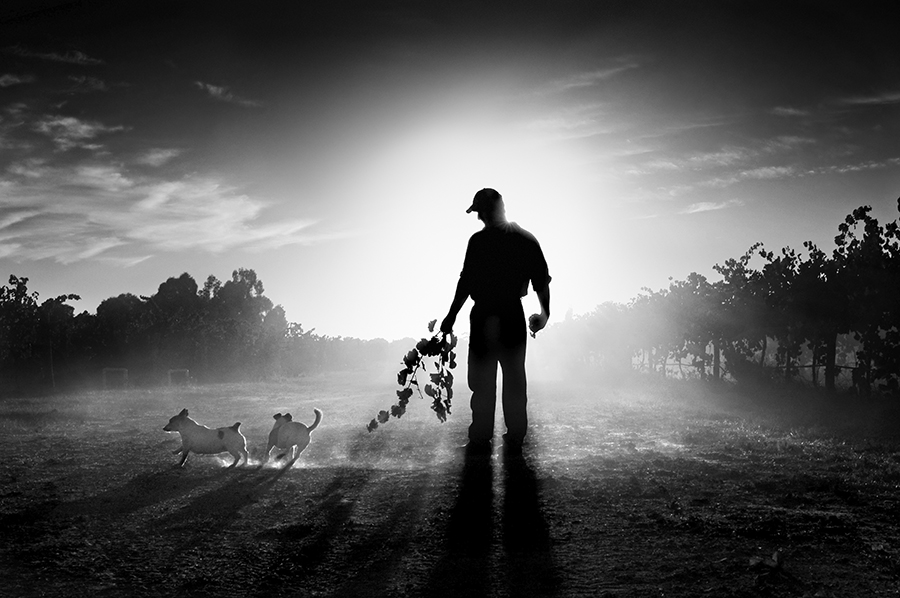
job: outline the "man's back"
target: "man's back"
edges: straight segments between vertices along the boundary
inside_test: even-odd
[[[488,226],[472,235],[469,241],[461,277],[475,303],[501,304],[517,300],[527,294],[528,281],[532,281],[537,291],[545,287],[549,281],[548,268],[539,244],[535,237],[515,223],[504,223]]]

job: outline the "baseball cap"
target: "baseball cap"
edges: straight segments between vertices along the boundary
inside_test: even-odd
[[[494,207],[497,203],[502,201],[502,197],[496,190],[489,188],[483,188],[475,194],[472,205],[466,210],[466,213],[486,211]]]

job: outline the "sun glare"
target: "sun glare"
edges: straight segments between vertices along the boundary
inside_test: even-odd
[[[562,318],[569,309],[585,314],[603,301],[625,299],[626,277],[635,273],[622,261],[625,242],[614,211],[615,192],[598,172],[585,167],[588,160],[569,145],[542,137],[526,127],[471,121],[449,122],[433,119],[387,141],[370,162],[340,189],[353,212],[344,215],[360,233],[330,250],[328,267],[343,290],[330,298],[329,311],[342,313],[339,323],[315,322],[322,331],[336,328],[345,336],[394,339],[423,334],[426,322],[444,316],[452,298],[469,236],[481,227],[475,215],[464,213],[476,191],[484,187],[494,187],[505,197],[508,218],[534,233],[543,247],[553,277],[551,321]],[[539,309],[532,292],[525,302],[530,313]],[[344,301],[347,309],[335,309]]]

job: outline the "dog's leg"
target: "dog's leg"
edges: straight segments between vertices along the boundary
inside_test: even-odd
[[[286,469],[290,469],[299,457],[299,452],[295,450],[298,446],[294,445],[289,448],[290,457],[287,461],[284,468]]]
[[[230,466],[229,464],[229,468],[233,468],[237,465],[240,460],[241,456],[241,454],[236,452],[231,452],[233,453],[229,453],[234,457],[234,460]]]
[[[183,453],[182,458],[178,466],[179,467],[183,467],[185,463],[189,453],[189,449],[183,449]]]
[[[306,439],[305,437],[304,442],[303,442],[297,445],[297,457],[299,457],[300,453],[302,453],[309,444],[311,440],[307,437]]]

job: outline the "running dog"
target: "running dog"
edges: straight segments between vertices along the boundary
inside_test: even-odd
[[[277,460],[285,457],[288,450],[291,455],[290,462],[295,461],[310,442],[310,433],[317,428],[322,419],[322,412],[318,409],[314,409],[315,420],[309,427],[302,423],[293,421],[290,413],[277,413],[273,416],[275,423],[269,435],[267,447],[264,458],[263,464],[268,461],[271,450],[276,447],[287,451],[277,456]]]
[[[179,432],[183,445],[172,453],[177,454],[181,451],[182,457],[178,467],[183,467],[190,451],[200,454],[215,454],[227,452],[233,456],[235,460],[228,468],[234,468],[243,457],[244,465],[248,464],[249,456],[246,446],[246,439],[238,429],[242,423],[238,422],[231,426],[212,429],[199,424],[188,416],[188,409],[183,409],[179,414],[171,418],[163,430],[169,432]]]

